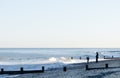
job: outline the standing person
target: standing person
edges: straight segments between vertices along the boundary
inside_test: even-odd
[[[89,57],[87,55],[86,60],[87,58],[87,63],[89,63]]]
[[[81,57],[78,58],[81,59]]]
[[[98,61],[99,55],[97,51],[96,54],[96,64]]]

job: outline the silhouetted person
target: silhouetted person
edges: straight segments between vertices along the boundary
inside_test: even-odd
[[[96,64],[98,61],[99,55],[97,51],[96,54]]]
[[[78,58],[81,59],[81,57]]]
[[[88,64],[89,62],[89,57],[86,57],[87,61]]]
[[[114,58],[114,56],[111,57]]]

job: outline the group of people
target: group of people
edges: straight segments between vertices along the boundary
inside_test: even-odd
[[[96,64],[98,61],[99,55],[97,51],[96,54]],[[89,58],[90,60],[89,56],[85,58],[87,59],[87,63],[89,63]]]

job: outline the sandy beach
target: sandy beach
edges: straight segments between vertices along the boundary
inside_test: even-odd
[[[67,67],[67,71],[65,73],[62,68],[58,69],[54,69],[48,70],[43,73],[26,74],[17,75],[13,75],[6,77],[9,78],[119,78],[120,76],[120,60],[107,60],[105,61],[101,61],[97,63],[93,62],[91,62],[88,64],[89,68],[100,68],[105,67],[105,64],[108,64],[108,68],[102,69],[96,69],[86,70],[86,64],[88,63],[80,63],[70,64],[65,67]]]

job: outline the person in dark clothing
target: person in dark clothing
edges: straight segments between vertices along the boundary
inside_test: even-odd
[[[97,51],[96,54],[96,64],[98,61],[99,55]]]
[[[86,57],[87,61],[88,64],[89,62],[89,57]]]
[[[81,59],[81,57],[78,58]]]
[[[111,57],[114,58],[114,56]]]

